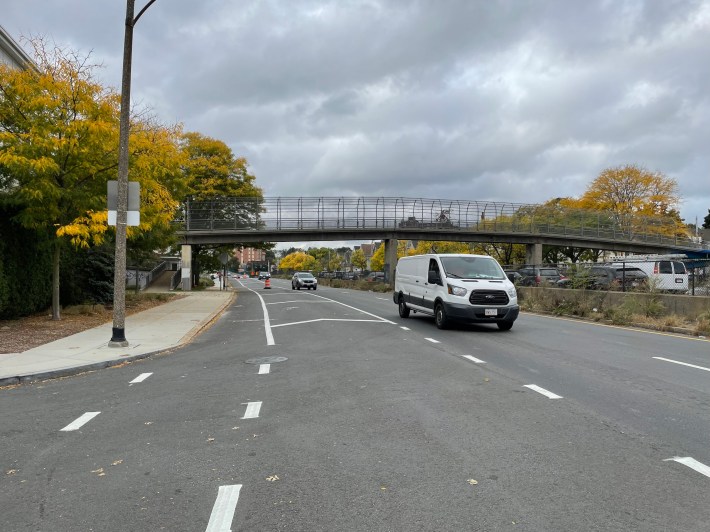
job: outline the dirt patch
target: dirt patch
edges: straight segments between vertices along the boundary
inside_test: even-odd
[[[62,309],[61,319],[57,321],[51,319],[51,310],[15,320],[0,320],[0,354],[23,352],[29,349],[111,322],[113,318],[113,311],[111,306],[101,305],[78,305]],[[175,300],[186,296],[178,294],[149,293],[136,296],[132,294],[126,296],[126,314],[131,315]]]

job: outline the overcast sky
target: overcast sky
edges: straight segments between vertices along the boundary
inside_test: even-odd
[[[132,94],[134,101],[153,108],[161,120],[226,141],[237,155],[245,156],[266,196],[395,196],[541,203],[555,197],[580,195],[603,168],[632,162],[677,179],[683,199],[680,212],[687,222],[703,219],[710,207],[710,0],[593,1],[457,0],[418,1],[354,0],[157,0],[135,27]],[[105,66],[97,73],[105,85],[120,87],[125,7],[123,0],[4,0],[0,22],[13,37],[41,35],[91,56]],[[147,1],[136,0],[136,13]]]

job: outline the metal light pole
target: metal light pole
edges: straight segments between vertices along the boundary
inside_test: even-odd
[[[134,18],[134,10],[135,0],[127,0],[125,28],[123,66],[122,77],[119,138],[118,185],[116,224],[115,263],[112,337],[108,347],[125,347],[129,345],[125,335],[125,296],[126,274],[126,242],[128,191],[128,164],[129,154],[128,149],[130,120],[130,97],[133,29],[139,18],[156,0],[150,0]]]

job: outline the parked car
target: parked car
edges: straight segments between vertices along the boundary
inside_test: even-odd
[[[271,274],[267,271],[260,271],[258,275],[258,279],[261,280],[266,279],[271,277]]]
[[[376,272],[374,271],[369,273],[365,279],[365,281],[370,282],[384,282],[385,278],[384,272]]]
[[[343,280],[359,280],[360,278],[359,273],[357,272],[345,272],[343,275]]]
[[[609,265],[599,265],[578,271],[574,277],[560,280],[557,284],[561,287],[581,288],[603,290],[639,290],[645,288],[648,284],[648,276],[639,268],[631,266],[626,267]]]
[[[311,272],[295,272],[292,278],[292,290],[304,288],[316,290],[318,282]]]
[[[506,275],[510,281],[514,283],[515,284],[519,284],[523,277],[518,271],[510,270],[504,270]]]
[[[557,282],[564,277],[556,267],[548,267],[525,266],[517,271],[523,277],[519,280],[518,284],[522,286],[539,286],[543,284],[549,284],[556,285]]]

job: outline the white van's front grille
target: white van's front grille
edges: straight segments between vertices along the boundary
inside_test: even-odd
[[[470,303],[474,305],[506,305],[510,302],[506,291],[500,290],[473,290],[469,299]]]

